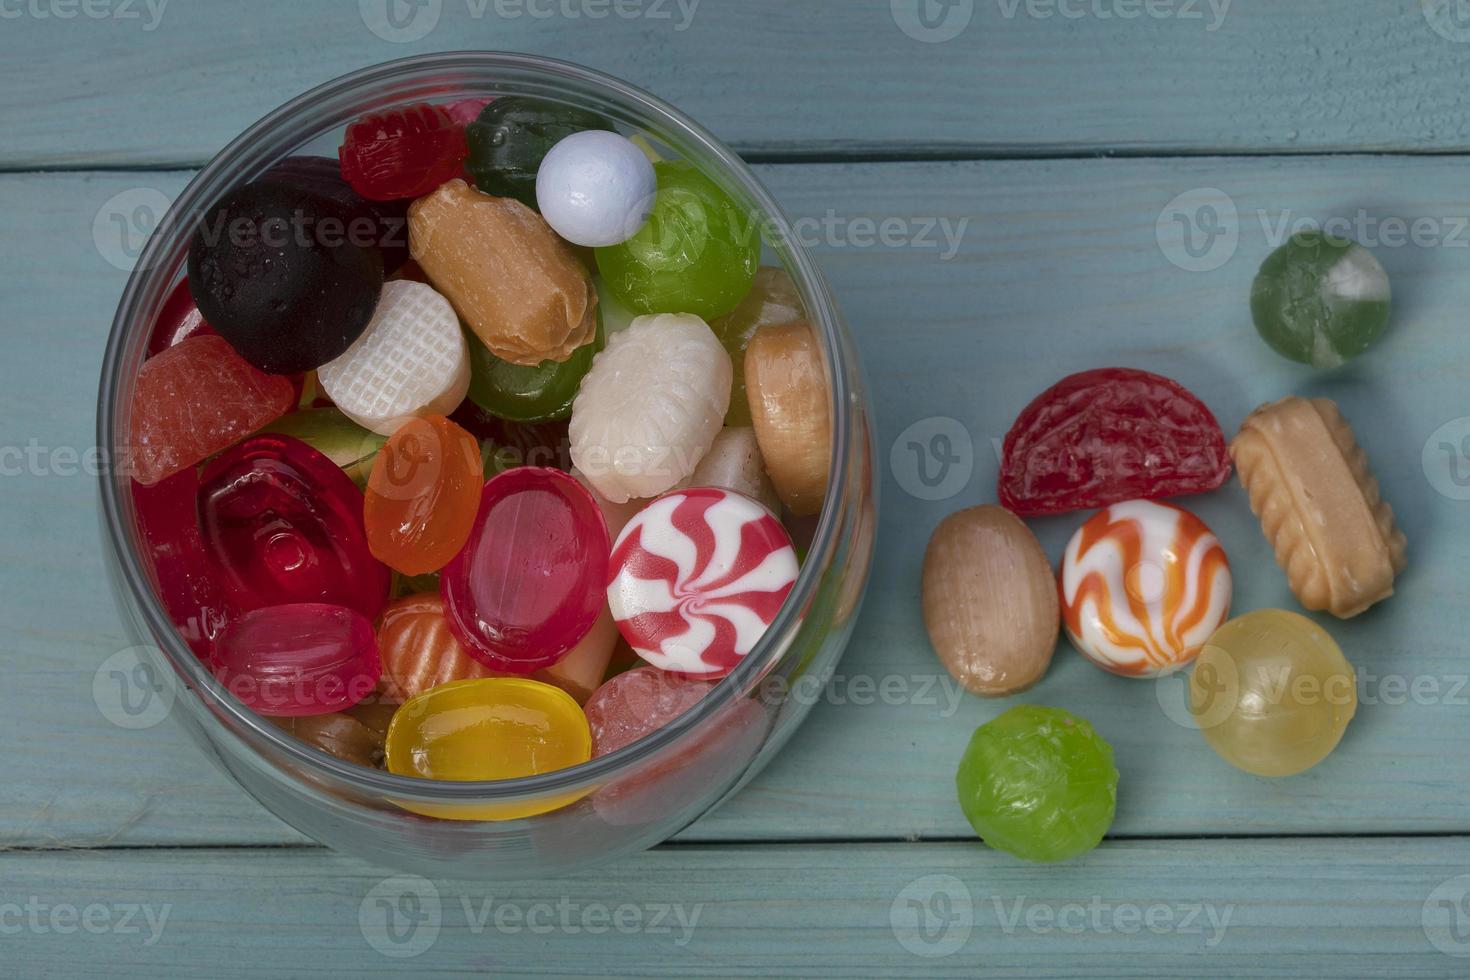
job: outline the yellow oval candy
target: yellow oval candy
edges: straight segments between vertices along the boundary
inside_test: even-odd
[[[394,774],[450,781],[477,781],[511,779],[555,771],[588,761],[591,756],[591,735],[586,716],[573,698],[557,687],[524,678],[481,678],[457,681],[435,687],[406,701],[395,714],[387,732],[385,748],[387,769]],[[397,800],[399,806],[424,815],[461,820],[511,820],[557,809],[583,796],[583,792],[536,800],[494,804],[436,805]]]

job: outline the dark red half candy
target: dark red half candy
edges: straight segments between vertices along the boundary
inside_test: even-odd
[[[1005,438],[998,490],[1001,504],[1018,515],[1044,515],[1099,508],[1131,499],[1153,499],[1207,492],[1221,486],[1232,472],[1224,435],[1210,410],[1184,387],[1166,377],[1130,368],[1103,368],[1070,375],[1039,395],[1021,413]]]

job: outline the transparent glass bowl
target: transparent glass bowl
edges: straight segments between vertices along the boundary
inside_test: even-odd
[[[511,879],[569,872],[653,845],[673,835],[732,793],[775,755],[815,701],[847,642],[866,580],[876,519],[871,426],[858,362],[827,285],[772,197],[743,162],[686,116],[656,98],[616,79],[567,63],[517,54],[470,52],[420,56],[360,71],[322,86],[274,111],[226,147],[186,188],[144,250],[122,297],[109,338],[101,379],[97,438],[113,460],[126,442],[133,385],[152,326],[169,292],[183,276],[189,238],[198,219],[215,200],[287,156],[304,153],[333,156],[346,124],[367,113],[415,101],[447,102],[506,94],[533,95],[590,108],[696,164],[762,221],[766,262],[783,264],[800,288],[809,317],[823,344],[833,395],[833,451],[828,498],[798,581],[763,641],[716,690],[678,720],[646,738],[587,764],[539,776],[498,782],[421,781],[355,766],[296,741],[227,694],[182,640],[156,597],[140,553],[126,466],[104,474],[101,483],[102,538],[117,602],[140,645],[149,648],[160,682],[173,686],[172,714],[216,762],[256,800],[287,823],[330,847],[403,870],[436,876]],[[420,813],[528,812],[567,798],[577,802],[531,817],[500,821],[440,820]]]

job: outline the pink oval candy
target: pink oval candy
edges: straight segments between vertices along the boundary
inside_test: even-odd
[[[692,707],[716,686],[712,682],[690,679],[649,667],[640,667],[615,676],[600,686],[584,706],[593,739],[593,758],[600,757],[638,740],[670,723]]]
[[[717,679],[729,673],[754,647],[774,619],[796,581],[799,566],[787,531],[760,503],[735,491],[706,487],[674,491],[653,501],[631,520],[617,539],[611,559],[607,600],[620,631],[641,658],[660,669],[692,677]]]
[[[441,590],[451,631],[472,656],[494,670],[525,675],[558,662],[590,631],[602,607],[609,548],[607,525],[595,500],[572,476],[554,469],[522,467],[503,472],[485,484],[477,517],[466,545],[441,573]]]
[[[282,717],[318,715],[351,707],[373,692],[383,673],[372,624],[361,613],[345,607],[319,603],[297,603],[258,609],[241,615],[220,634],[209,663],[212,674],[234,695],[259,714]]]

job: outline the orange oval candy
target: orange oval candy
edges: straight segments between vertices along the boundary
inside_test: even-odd
[[[449,630],[442,598],[437,594],[428,593],[409,596],[389,604],[382,614],[378,630],[378,643],[383,672],[380,688],[384,702],[401,703],[434,687],[457,680],[502,676],[470,657]]]
[[[440,570],[462,548],[474,524],[483,485],[483,468],[478,444],[474,437],[444,416],[432,415],[410,420],[395,431],[377,455],[366,487],[364,518],[369,547],[376,558],[405,575],[419,575]]]

